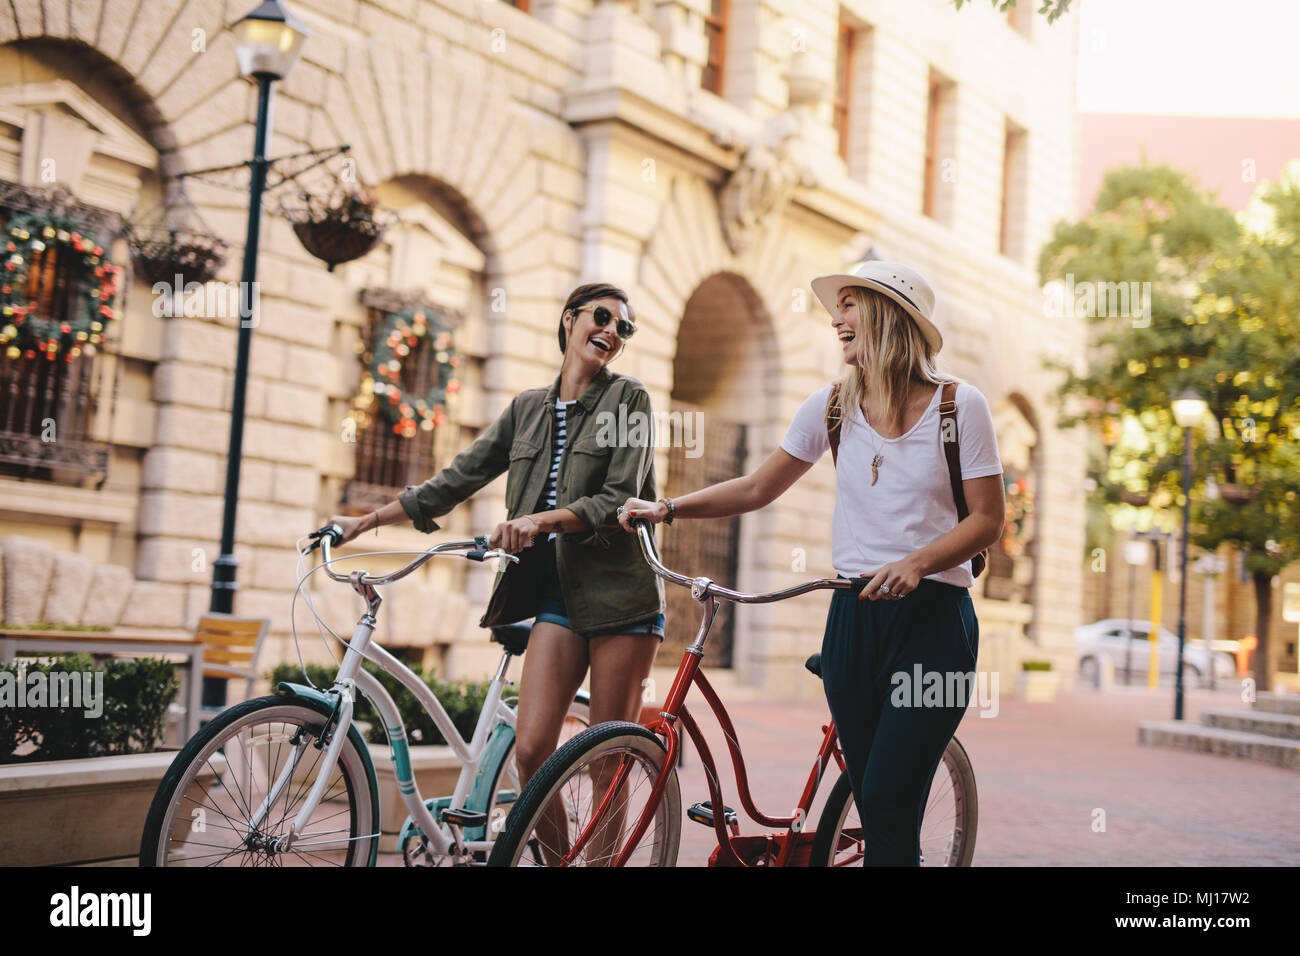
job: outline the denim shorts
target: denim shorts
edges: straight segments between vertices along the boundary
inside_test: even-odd
[[[535,622],[553,623],[572,630],[561,591],[555,557],[555,540],[540,541],[536,546],[540,553],[539,572],[545,576],[545,596],[541,608],[534,618]],[[640,622],[578,633],[586,639],[607,635],[624,634],[652,634],[664,641],[665,614],[660,613],[653,617]]]

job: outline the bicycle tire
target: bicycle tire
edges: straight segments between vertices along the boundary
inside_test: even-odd
[[[975,847],[978,817],[978,798],[973,768],[964,747],[954,736],[948,743],[935,778],[946,768],[961,805],[961,822],[955,829],[957,836],[948,851],[948,861],[943,865],[965,867],[971,866]],[[838,843],[845,818],[854,805],[851,784],[846,772],[842,772],[831,791],[820,816],[811,851],[810,866],[825,867],[832,865],[833,849]]]
[[[661,740],[644,726],[632,722],[616,721],[596,725],[576,736],[547,760],[529,782],[507,818],[505,827],[495,842],[488,860],[488,867],[518,866],[541,816],[573,774],[594,761],[621,751],[630,752],[652,767],[656,778],[664,772],[667,751]],[[649,866],[675,866],[680,842],[682,814],[679,781],[674,767],[669,769],[661,801],[649,829],[655,829],[657,838]]]
[[[501,777],[514,754],[516,740],[512,739],[496,767],[486,810],[487,817],[486,834],[491,840],[494,826],[498,827],[498,832],[504,829],[504,816],[499,817],[502,823],[498,826],[493,822],[497,807],[497,800],[502,782]],[[566,714],[566,721],[571,718],[580,721],[584,726],[584,730],[590,727],[590,706],[589,697],[585,691],[578,691]],[[519,795],[515,796],[517,802]]]
[[[318,733],[332,713],[329,704],[310,698],[288,695],[273,695],[244,701],[225,710],[196,734],[178,753],[163,778],[151,804],[143,832],[139,862],[141,867],[167,866],[168,858],[160,849],[171,842],[170,833],[178,808],[177,792],[182,785],[196,780],[204,765],[208,765],[231,728],[254,727],[261,721],[283,720],[287,725],[297,720],[305,731]],[[378,783],[368,749],[354,724],[349,729],[335,772],[341,774],[349,800],[348,838],[342,866],[375,866],[378,851],[379,815]],[[305,794],[310,785],[294,784],[294,795]],[[237,804],[234,791],[223,784],[222,789]],[[279,822],[286,822],[288,807]],[[295,854],[303,862],[304,853]],[[220,816],[227,816],[215,806]]]

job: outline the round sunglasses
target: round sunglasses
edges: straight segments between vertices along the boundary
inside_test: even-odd
[[[573,310],[575,314],[592,309],[594,322],[599,327],[604,328],[616,316],[606,306],[583,306]],[[620,316],[617,320],[615,327],[616,333],[621,339],[626,340],[630,338],[636,330],[636,326],[629,320]]]

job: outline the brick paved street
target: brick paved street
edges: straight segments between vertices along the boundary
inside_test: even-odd
[[[1133,687],[1102,692],[1062,692],[1053,703],[1030,703],[1004,696],[996,718],[982,718],[972,706],[958,731],[976,772],[980,806],[975,866],[1300,866],[1300,773],[1253,762],[1137,744],[1137,722],[1172,717],[1173,689]],[[773,814],[790,814],[811,766],[827,711],[823,699],[768,700],[715,674],[714,679],[736,725],[758,809]],[[734,776],[720,731],[697,692],[687,701],[702,726],[720,770],[728,806],[740,810]],[[715,845],[712,830],[685,820],[679,866],[704,866]],[[680,773],[683,808],[708,798],[701,762],[690,744]],[[1237,692],[1196,690],[1186,694],[1186,719],[1195,724],[1203,707],[1242,707]],[[823,781],[809,820],[814,828],[832,780]],[[1092,832],[1093,809],[1106,811],[1106,832]],[[741,833],[760,832],[741,812]],[[399,856],[384,856],[382,865],[401,865]],[[665,672],[659,686],[666,687],[671,675]]]
[[[1172,717],[1173,688],[1150,691],[1144,687],[1062,694],[1052,703],[1042,704],[1004,698],[996,718],[984,718],[972,707],[958,731],[976,771],[980,808],[975,865],[1111,866],[1116,865],[1300,865],[1300,773],[1252,762],[1136,744],[1139,720]],[[759,808],[771,813],[789,812],[810,765],[827,710],[822,700],[731,701],[723,694],[750,762],[749,773]],[[715,844],[711,831],[688,821],[679,864],[702,865]],[[1236,692],[1197,690],[1186,696],[1186,718],[1195,723],[1203,706],[1242,706]],[[682,772],[683,804],[708,798],[700,763],[691,748]],[[721,764],[728,805],[738,808],[734,776]],[[1106,833],[1092,832],[1093,808],[1106,810]],[[708,741],[716,759],[724,751],[715,725]],[[810,816],[814,826],[821,808],[819,800]],[[693,707],[706,726],[713,718]],[[822,799],[831,787],[825,781],[819,795]]]

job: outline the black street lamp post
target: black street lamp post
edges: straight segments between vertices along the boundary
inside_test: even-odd
[[[1206,402],[1189,389],[1172,403],[1175,419],[1183,431],[1182,489],[1183,493],[1182,516],[1182,533],[1180,545],[1180,577],[1178,647],[1174,720],[1182,720],[1184,711],[1184,655],[1186,635],[1187,560],[1189,529],[1192,462],[1192,429],[1202,418],[1206,410]]]
[[[222,613],[233,612],[237,565],[234,549],[248,370],[254,316],[255,288],[263,195],[270,163],[266,155],[270,132],[274,82],[285,77],[297,59],[309,31],[277,0],[267,0],[232,27],[237,41],[236,49],[241,73],[258,81],[258,103],[253,154],[250,164],[250,199],[240,285],[240,319],[232,403],[219,558],[214,561],[210,611]],[[224,703],[224,681],[205,679],[205,697],[216,696],[220,699],[204,703]]]

